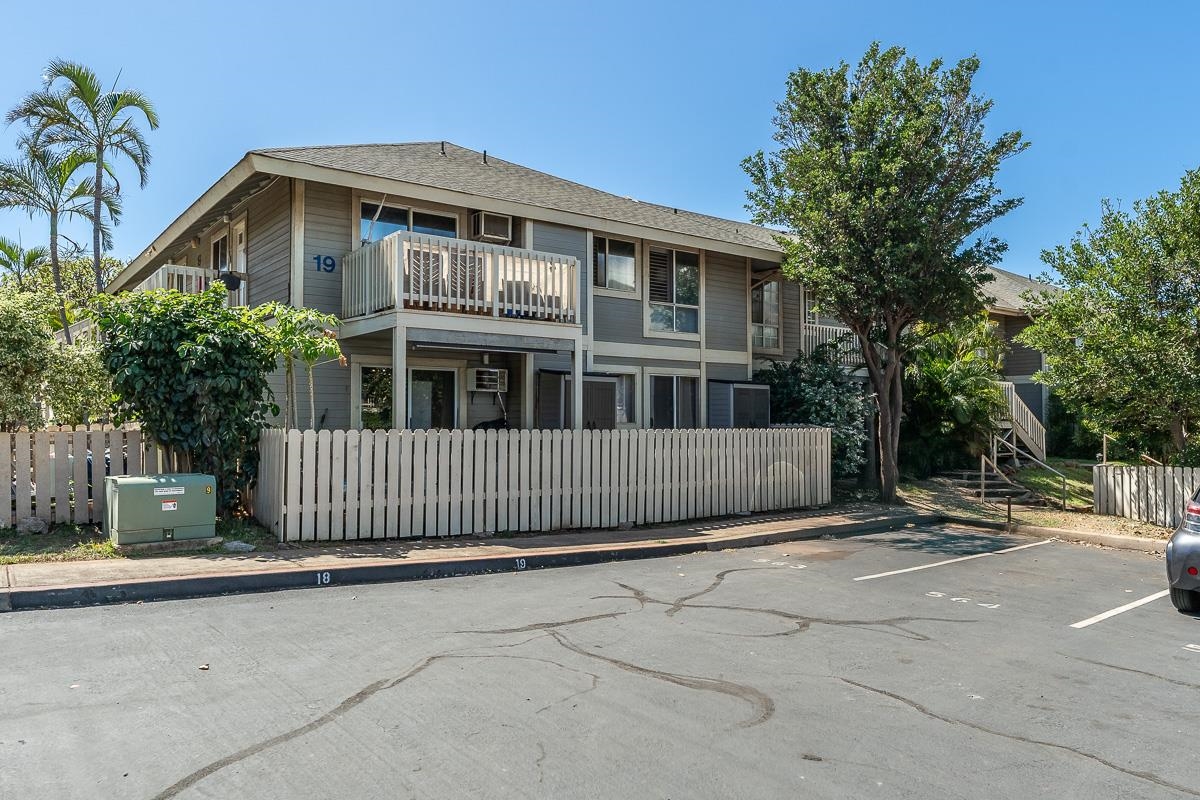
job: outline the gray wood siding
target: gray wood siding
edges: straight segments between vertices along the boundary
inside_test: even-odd
[[[1009,348],[1004,360],[1004,376],[1028,376],[1033,374],[1041,368],[1041,356],[1040,352],[1013,341],[1016,336],[1033,322],[1026,317],[1004,316],[1001,331],[1007,343]]]
[[[348,188],[309,182],[305,188],[304,241],[304,301],[306,306],[327,313],[341,314],[343,257],[351,250],[354,231],[351,216],[351,194]],[[332,256],[336,261],[335,271],[328,273],[316,269],[313,259],[317,256]]]
[[[799,283],[784,280],[781,286],[782,291],[781,336],[783,353],[782,360],[791,362],[801,351],[801,327],[803,323],[802,298],[802,289]]]
[[[745,351],[749,346],[747,307],[748,301],[747,263],[745,258],[708,251],[705,256],[705,346],[712,349]]]
[[[251,307],[273,301],[287,302],[289,298],[291,213],[289,180],[279,180],[273,186],[251,199],[247,206],[247,300]]]
[[[1015,383],[1014,387],[1017,395],[1033,413],[1036,417],[1044,423],[1045,421],[1045,411],[1043,401],[1043,389],[1042,385],[1033,383]]]
[[[747,367],[743,365],[724,363],[713,363],[709,362],[706,367],[706,374],[709,379],[744,381],[748,379],[747,374]]]
[[[579,279],[579,304],[581,320],[585,333],[590,333],[588,315],[588,299],[591,288],[591,262],[590,255],[587,251],[587,232],[581,229],[539,222],[533,222],[532,244],[527,245],[528,249],[550,253],[572,256],[578,259]]]
[[[643,336],[643,304],[641,300],[597,295],[593,300],[593,311],[595,318],[595,327],[593,335],[595,340],[625,344],[673,347],[698,350],[699,345],[698,341],[648,337]]]

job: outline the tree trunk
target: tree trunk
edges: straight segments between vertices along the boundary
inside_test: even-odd
[[[315,415],[314,371],[312,363],[306,363],[306,368],[308,383],[308,388],[310,411],[310,429],[316,430]]]
[[[1176,417],[1171,420],[1170,429],[1172,443],[1176,454],[1180,453],[1187,447],[1188,433],[1186,429],[1184,418],[1180,417]]]
[[[296,414],[295,389],[294,368],[294,361],[289,355],[285,361],[285,378],[286,382],[285,393],[284,427],[289,429],[297,427],[295,422]]]
[[[49,215],[50,225],[50,240],[49,244],[52,275],[58,297],[60,318],[63,327],[65,340],[68,345],[73,344],[65,302],[65,296],[60,267],[58,245],[58,220],[56,214],[52,213]]]
[[[93,227],[93,265],[97,294],[103,293],[104,285],[102,267],[102,224],[101,215],[102,211],[103,163],[104,147],[102,141],[97,147],[96,173],[95,177],[93,209],[94,214]]]
[[[882,359],[874,344],[862,333],[858,334],[863,357],[876,398],[878,413],[877,435],[879,468],[880,498],[882,502],[890,504],[895,503],[899,473],[898,464],[899,437],[903,403],[902,386],[903,371],[896,345],[897,332],[890,335],[886,355],[886,360]]]

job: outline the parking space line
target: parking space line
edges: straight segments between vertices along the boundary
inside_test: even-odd
[[[1169,594],[1169,590],[1163,590],[1140,599],[1118,607],[1081,621],[1072,624],[1070,627],[1077,629],[1081,629],[1141,606],[1166,596]]]
[[[1056,541],[1054,538],[999,550],[975,554],[918,566],[854,578],[855,582],[874,579],[927,569],[974,559],[1013,552],[1046,544]]]

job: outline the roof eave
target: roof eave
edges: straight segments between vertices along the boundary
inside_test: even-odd
[[[219,202],[256,171],[251,157],[248,153],[195,201],[177,218],[144,250],[127,265],[109,284],[105,291],[114,293],[130,288],[153,273],[155,260],[198,220],[206,214]]]
[[[470,207],[531,218],[541,221],[591,229],[603,233],[631,236],[669,244],[713,250],[764,260],[780,261],[782,250],[676,232],[608,219],[603,217],[425,185],[358,171],[313,164],[298,160],[279,158],[260,152],[252,152],[248,155],[257,171],[400,196],[411,196],[455,206]]]

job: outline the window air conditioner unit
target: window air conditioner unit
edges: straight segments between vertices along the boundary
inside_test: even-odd
[[[512,240],[512,216],[480,211],[472,214],[472,238],[477,241],[506,244]]]
[[[493,392],[506,393],[508,388],[508,370],[493,368],[472,368],[467,370],[467,378],[468,390],[474,392]]]

